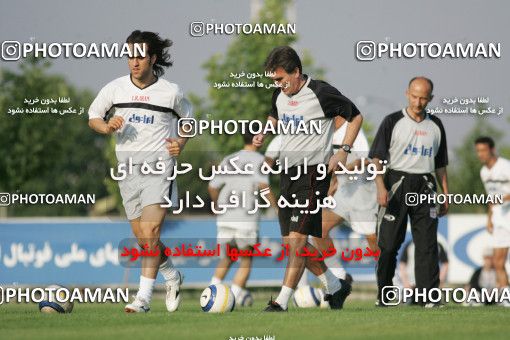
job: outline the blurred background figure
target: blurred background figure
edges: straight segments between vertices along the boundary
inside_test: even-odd
[[[212,201],[216,207],[229,204],[232,195],[238,196],[238,202],[241,202],[241,197],[246,194],[247,202],[243,205],[217,215],[217,239],[222,248],[221,257],[210,283],[215,284],[222,283],[234,261],[227,254],[226,245],[239,250],[252,250],[259,239],[259,227],[260,211],[258,210],[253,214],[248,213],[255,205],[254,191],[268,191],[267,196],[272,206],[276,209],[277,205],[275,198],[269,189],[269,180],[267,175],[262,174],[260,170],[264,160],[264,156],[258,152],[258,148],[252,144],[253,135],[248,132],[243,134],[244,148],[228,156],[221,161],[221,168],[227,168],[231,171],[235,170],[230,162],[235,162],[243,170],[247,164],[252,164],[254,174],[250,176],[244,175],[228,175],[217,174],[209,183],[208,190]],[[250,296],[246,288],[246,284],[250,276],[253,258],[249,256],[240,256],[239,261],[239,266],[234,277],[231,288],[238,305],[243,305],[245,297]]]
[[[503,202],[499,204],[488,204],[488,209],[487,230],[493,237],[494,266],[496,271],[498,287],[501,291],[505,289],[510,289],[508,274],[505,267],[508,256],[508,250],[510,246],[510,160],[501,157],[497,154],[494,140],[491,137],[483,136],[475,139],[475,148],[476,154],[479,160],[483,165],[480,171],[480,176],[486,191],[488,195],[495,197],[500,194],[503,198]],[[505,301],[501,304],[506,307],[510,307],[510,302]]]
[[[497,274],[494,266],[494,262],[493,249],[488,247],[483,250],[483,265],[475,270],[472,275],[468,283],[465,287],[466,291],[474,289],[479,293],[481,293],[483,287],[489,291],[497,287]],[[470,302],[472,303],[465,303],[464,306],[480,306],[484,304],[489,305],[495,302],[476,303]]]

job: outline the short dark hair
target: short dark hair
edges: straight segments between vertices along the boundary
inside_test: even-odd
[[[297,67],[301,75],[302,71],[302,64],[300,58],[295,50],[288,46],[281,46],[273,49],[268,56],[264,64],[265,69],[272,72],[276,70],[276,68],[281,67],[288,73],[292,73]]]
[[[167,50],[174,43],[168,39],[162,39],[157,33],[146,31],[135,30],[130,34],[126,40],[126,43],[134,44],[135,43],[146,43],[148,46],[148,50],[147,52],[149,56],[155,55],[157,56],[155,64],[153,66],[154,74],[158,77],[163,75],[164,71],[163,67],[168,67],[174,65],[170,59],[170,55]]]
[[[495,147],[495,143],[493,139],[491,137],[485,136],[480,136],[482,137],[478,137],[475,141],[475,145],[478,144],[487,144],[491,149]]]
[[[429,78],[422,76],[417,76],[415,77],[414,77],[409,81],[408,88],[411,86],[412,82],[418,79],[422,79],[428,82],[431,88],[431,94],[433,93],[433,89],[434,87],[433,83]]]
[[[246,130],[242,133],[243,141],[244,141],[244,145],[251,145],[253,143],[253,139],[254,135],[250,132]]]

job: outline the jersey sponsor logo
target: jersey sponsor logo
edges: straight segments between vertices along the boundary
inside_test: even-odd
[[[427,135],[427,131],[421,130],[416,130],[415,133],[416,136],[425,136]]]
[[[298,106],[299,102],[295,100],[289,100],[288,103],[289,106]]]
[[[131,96],[131,98],[132,102],[148,102],[150,101],[150,97],[148,96],[136,95]]]
[[[150,116],[146,115],[138,115],[134,114],[127,120],[130,122],[135,123],[150,124],[154,124],[154,115]]]
[[[408,145],[404,151],[404,155],[411,155],[415,156],[417,155],[419,156],[432,157],[432,153],[433,147],[427,147],[423,146],[423,145],[419,147],[415,145],[409,144]]]
[[[286,124],[290,123],[288,122],[293,122],[294,125],[297,126],[299,125],[299,122],[304,121],[304,117],[302,115],[298,116],[294,115],[289,115],[284,113],[283,116],[282,121]]]

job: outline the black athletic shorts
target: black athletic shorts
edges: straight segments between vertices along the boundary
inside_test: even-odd
[[[301,173],[298,179],[292,180],[290,179],[297,176],[298,172],[298,166],[289,168],[287,174],[282,173],[280,179],[280,195],[284,197],[288,202],[294,203],[297,198],[298,203],[304,203],[307,199],[309,200],[307,208],[279,208],[279,220],[282,236],[288,236],[291,231],[306,235],[311,235],[317,237],[322,237],[322,208],[312,215],[306,212],[316,210],[318,199],[322,201],[327,195],[330,183],[331,174],[329,174],[322,179],[318,180],[323,174],[317,171],[318,165],[312,165],[307,167],[307,174],[304,174],[304,167],[300,165]]]

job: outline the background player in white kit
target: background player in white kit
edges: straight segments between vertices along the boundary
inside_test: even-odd
[[[331,188],[327,195],[333,195],[336,202],[336,208],[332,210],[326,208],[322,212],[322,238],[313,237],[314,243],[320,251],[328,249],[332,242],[329,234],[332,229],[347,220],[354,231],[365,236],[370,247],[374,251],[378,250],[376,236],[376,216],[377,212],[376,189],[375,182],[367,180],[365,175],[361,176],[356,180],[351,180],[344,175],[332,176]],[[369,146],[365,135],[361,128],[354,142],[351,152],[348,156],[346,168],[352,171],[356,164],[359,169],[362,158],[367,158]],[[329,269],[339,278],[352,282],[352,277],[347,274],[340,261],[339,256],[325,258],[325,262]],[[276,136],[268,146],[265,155],[267,163],[272,167],[279,154],[281,143],[281,136]],[[333,136],[333,145],[340,145],[344,138],[347,125],[343,119],[337,118],[335,122],[336,130]],[[297,286],[307,285],[306,270]]]
[[[475,147],[477,155],[483,166],[480,172],[481,179],[488,195],[495,195],[499,194],[503,195],[503,204],[489,204],[488,212],[487,231],[493,235],[494,259],[494,265],[497,277],[497,284],[499,289],[510,289],[508,277],[505,267],[508,255],[508,250],[510,246],[510,160],[501,157],[496,154],[495,144],[492,138],[488,137],[478,137],[475,142]],[[502,304],[506,307],[510,307],[510,303],[506,301]]]
[[[217,235],[218,243],[222,246],[221,257],[211,280],[211,284],[218,284],[224,279],[233,262],[226,252],[226,244],[243,251],[251,248],[258,242],[260,211],[258,210],[253,214],[248,214],[248,211],[253,209],[255,201],[254,191],[269,190],[269,181],[267,175],[262,174],[260,170],[264,161],[264,156],[257,152],[258,148],[252,144],[253,135],[247,132],[243,135],[244,145],[243,149],[225,157],[220,164],[221,169],[227,167],[234,170],[230,163],[232,159],[242,170],[248,164],[253,164],[254,175],[217,175],[210,181],[208,189],[212,201],[216,206],[229,203],[232,195],[238,196],[240,203],[243,192],[247,201],[244,207],[229,209],[223,214],[217,215],[217,225],[218,231]],[[252,257],[243,256],[239,258],[240,263],[233,281],[231,288],[235,298],[236,304],[243,305],[241,297],[247,295],[246,286],[250,273],[252,264]],[[270,191],[266,196],[273,207],[277,207],[276,200]]]
[[[146,56],[132,54],[128,61],[130,75],[118,78],[103,87],[89,108],[89,126],[98,133],[105,134],[116,133],[116,154],[119,164],[133,164],[128,176],[118,182],[125,210],[138,244],[150,250],[160,249],[160,257],[143,257],[139,289],[134,301],[125,307],[125,312],[149,312],[152,295],[158,269],[164,277],[166,289],[166,307],[171,313],[177,309],[181,298],[179,291],[182,280],[180,272],[175,269],[170,259],[163,254],[164,246],[159,238],[166,211],[161,204],[166,202],[164,196],[176,199],[176,183],[166,179],[171,175],[176,157],[180,154],[186,142],[186,138],[178,138],[178,119],[191,116],[191,108],[177,85],[160,78],[164,73],[164,68],[172,65],[167,49],[173,42],[160,38],[157,33],[136,31],[132,32],[126,41],[130,46],[130,51],[135,52],[134,44],[142,44]],[[156,165],[164,165],[164,174],[143,175],[141,171],[144,162],[152,169],[159,169]],[[110,112],[111,118],[105,121]]]
[[[314,237],[314,242],[319,250],[326,250],[332,244],[332,240],[329,234],[332,229],[345,221],[348,222],[353,231],[361,235],[365,236],[369,246],[374,252],[378,249],[377,244],[376,232],[377,212],[378,207],[376,197],[377,192],[375,182],[366,178],[368,177],[366,170],[361,174],[355,174],[351,176],[347,174],[333,176],[331,185],[328,194],[334,197],[336,204],[335,209],[324,209],[322,216],[322,238]],[[364,163],[363,167],[368,164],[368,156],[369,146],[368,141],[362,129],[360,129],[353,145],[352,151],[348,156],[345,168],[350,171],[362,168],[361,162]],[[340,258],[336,256],[326,258],[325,262],[328,267],[339,278],[346,279],[347,274],[341,265]],[[347,124],[340,122],[341,126],[336,130],[333,139],[333,144],[335,148],[340,145],[345,135]],[[352,282],[352,277],[347,279]],[[348,177],[357,177],[351,179]]]

